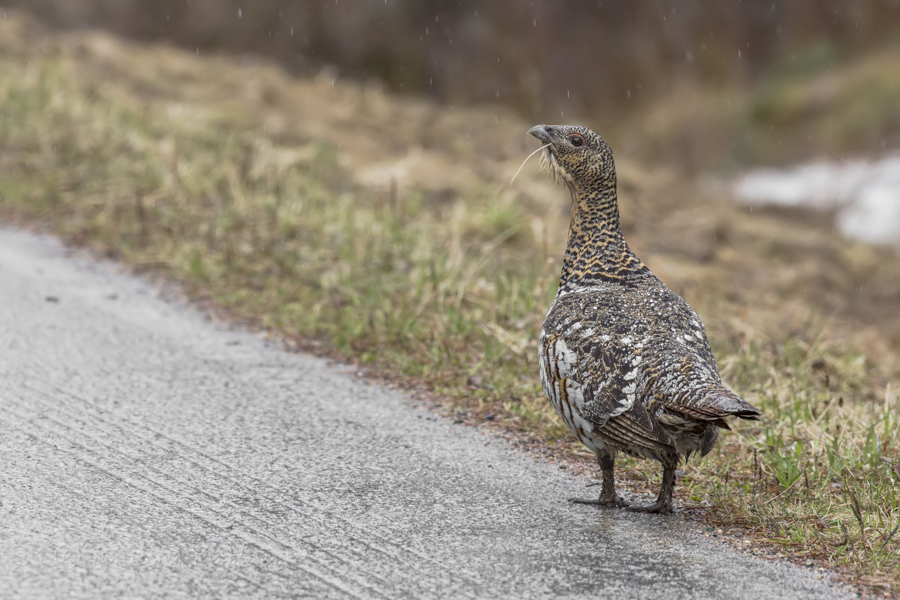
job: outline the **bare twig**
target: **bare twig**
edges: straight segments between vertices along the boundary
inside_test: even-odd
[[[524,160],[522,164],[516,172],[510,182],[511,185],[519,173],[524,166],[527,161],[535,154],[539,152],[543,149],[551,145],[549,144],[545,144],[533,152]]]
[[[852,490],[849,486],[845,484],[843,489],[847,495],[849,495],[851,509],[859,524],[861,536],[865,540],[864,524],[861,509],[857,495]]]
[[[841,521],[840,524],[842,532],[845,538],[834,547],[838,548],[842,546],[849,545],[850,542],[848,529],[843,521]]]
[[[900,519],[897,524],[882,544],[878,552],[883,552],[883,550],[900,528]]]

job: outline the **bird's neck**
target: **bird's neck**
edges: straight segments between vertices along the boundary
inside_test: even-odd
[[[570,186],[573,202],[572,213],[559,290],[563,293],[604,283],[618,283],[627,285],[650,275],[650,271],[628,246],[621,232],[617,200],[615,175],[585,190],[575,186]]]

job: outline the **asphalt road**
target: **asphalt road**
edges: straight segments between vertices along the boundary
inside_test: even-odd
[[[566,497],[585,495],[584,483],[473,429],[438,418],[395,393],[364,383],[316,358],[283,352],[252,334],[213,325],[190,308],[160,301],[154,288],[107,265],[67,257],[56,241],[0,228],[0,597],[170,598],[716,598],[841,598],[849,593],[830,586],[813,571],[742,556],[702,540],[680,518],[633,514],[567,504]]]

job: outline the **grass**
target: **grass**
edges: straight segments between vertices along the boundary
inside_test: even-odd
[[[257,324],[404,381],[427,385],[456,413],[474,421],[489,416],[514,436],[534,440],[584,462],[584,452],[573,445],[540,391],[534,360],[535,337],[555,291],[565,214],[537,204],[484,176],[458,192],[437,193],[424,187],[363,185],[355,175],[363,168],[343,161],[363,124],[347,125],[346,135],[304,135],[301,129],[269,127],[266,110],[295,84],[281,82],[243,108],[226,94],[202,96],[213,78],[240,78],[227,63],[166,51],[168,75],[159,77],[154,52],[105,40],[112,50],[102,53],[88,43],[50,42],[11,18],[0,42],[0,215],[11,221],[49,229],[69,241],[141,269],[158,271],[183,284],[191,294]],[[797,228],[788,215],[758,215],[735,222],[735,209],[712,201],[692,184],[651,186],[652,176],[632,177],[623,162],[622,194],[662,225],[645,225],[622,203],[627,235],[645,249],[648,262],[704,315],[725,379],[765,412],[763,423],[738,425],[707,458],[686,465],[678,497],[699,519],[740,528],[794,559],[822,561],[869,585],[900,586],[900,511],[897,486],[900,479],[900,400],[890,323],[879,318],[895,309],[897,282],[889,252],[863,248]],[[623,461],[623,472],[637,490],[655,488],[656,465]],[[463,146],[452,159],[460,164],[477,161],[477,152]],[[859,311],[856,286],[873,290]],[[800,269],[796,257],[824,256]],[[809,307],[834,304],[824,318]],[[143,60],[140,70],[114,61]],[[459,121],[480,118],[461,112]],[[140,79],[148,71],[159,80]]]
[[[865,582],[897,585],[898,549],[895,532],[900,519],[900,489],[900,442],[897,411],[898,394],[887,389],[882,399],[867,397],[868,377],[863,356],[824,347],[818,340],[787,339],[772,353],[755,347],[721,361],[723,376],[756,399],[767,419],[757,435],[730,436],[717,450],[718,458],[688,469],[686,486],[692,499],[699,501],[708,494],[720,521],[745,525],[768,538],[796,558],[823,559],[832,564],[852,566]]]

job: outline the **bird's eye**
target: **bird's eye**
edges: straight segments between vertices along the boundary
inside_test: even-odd
[[[571,144],[576,147],[579,147],[583,145],[585,141],[583,137],[579,134],[569,134],[568,138]]]

